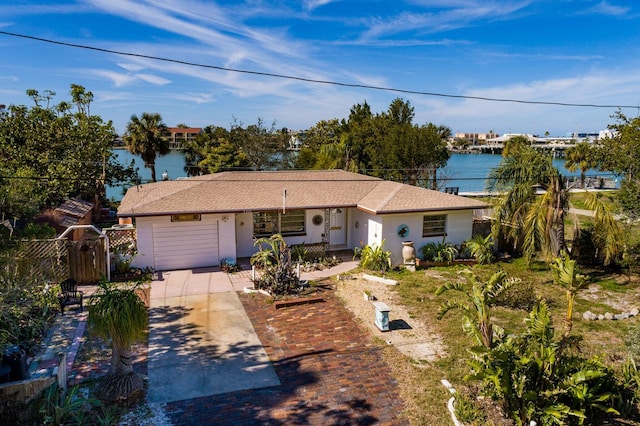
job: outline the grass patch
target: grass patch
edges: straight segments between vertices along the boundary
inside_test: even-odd
[[[447,415],[445,404],[449,396],[439,381],[443,378],[449,380],[459,392],[466,393],[475,386],[463,379],[470,372],[466,361],[470,358],[469,349],[474,343],[463,331],[461,317],[457,312],[451,311],[441,320],[436,319],[439,308],[449,298],[456,297],[453,292],[437,298],[434,293],[438,287],[450,281],[466,282],[460,275],[460,271],[469,269],[483,281],[497,271],[504,270],[511,277],[519,277],[522,281],[520,289],[535,297],[545,299],[550,309],[557,338],[564,332],[567,304],[565,290],[554,283],[552,273],[548,264],[544,262],[534,262],[529,268],[523,258],[508,262],[485,265],[440,267],[408,273],[389,273],[386,277],[400,281],[393,289],[412,316],[430,325],[435,333],[439,334],[446,346],[446,355],[434,362],[424,365],[416,365],[406,360],[392,361],[394,369],[411,369],[411,381],[403,387],[408,390],[404,397],[408,399],[406,413],[412,424],[448,424],[450,420]],[[591,286],[578,293],[574,303],[572,335],[582,335],[581,350],[587,356],[598,356],[618,371],[629,352],[629,344],[633,345],[635,352],[640,354],[640,333],[636,332],[640,321],[637,317],[621,321],[584,321],[581,314],[588,309],[597,314],[607,312],[618,313],[617,305],[627,303],[637,306],[639,290],[637,285],[619,285],[620,277],[616,271],[605,270],[594,273]],[[501,327],[508,333],[521,333],[524,329],[524,319],[527,315],[526,310],[513,308],[506,305],[492,308],[492,322]],[[465,408],[476,416],[474,409],[470,406]],[[583,271],[590,275],[595,271]],[[489,418],[488,423],[496,420]]]

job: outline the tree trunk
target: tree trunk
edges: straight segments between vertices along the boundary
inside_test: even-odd
[[[119,348],[114,346],[112,350],[111,368],[108,376],[104,378],[97,388],[96,393],[99,398],[106,401],[115,402],[127,401],[134,397],[141,396],[144,392],[144,384],[141,377],[134,373],[133,369],[131,348]]]
[[[133,373],[132,353],[131,348],[119,348],[114,346],[112,350],[111,365],[110,374],[117,375],[125,375]]]
[[[151,180],[152,182],[156,182],[156,173],[155,164],[149,164],[149,166],[151,173]]]

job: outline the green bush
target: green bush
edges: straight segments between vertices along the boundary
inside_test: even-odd
[[[516,309],[530,311],[538,300],[538,297],[535,292],[534,286],[528,282],[520,282],[503,293],[498,296],[495,301],[496,306],[500,306],[512,309]]]
[[[284,295],[292,294],[300,290],[300,280],[297,274],[291,259],[291,251],[280,234],[277,234],[270,237],[258,239],[254,244],[259,245],[260,250],[251,257],[251,263],[261,268],[262,272],[254,282],[255,287],[269,292],[272,295],[276,297]]]
[[[440,262],[450,262],[454,260],[457,256],[459,251],[452,243],[447,243],[443,240],[442,242],[435,242],[429,243],[419,249],[422,256],[423,260],[429,261]]]
[[[56,232],[54,228],[46,224],[29,223],[21,232],[21,237],[27,239],[46,239],[55,238]]]
[[[638,386],[638,374],[631,369],[626,376],[626,389],[614,375],[614,371],[597,358],[584,359],[576,348],[578,339],[574,337],[564,337],[555,341],[552,321],[545,302],[539,301],[525,320],[527,330],[521,335],[499,336],[495,345],[486,351],[475,353],[470,361],[471,371],[467,378],[479,381],[483,387],[483,393],[501,402],[505,411],[518,424],[528,424],[532,419],[542,425],[569,424],[583,424],[585,420],[623,414],[621,408],[635,406]]]
[[[0,260],[0,349],[4,349],[9,344],[23,344],[29,352],[36,340],[40,339],[45,332],[58,307],[57,297],[59,288],[55,284],[48,283],[33,275],[33,266],[26,262],[17,262],[13,256],[3,256]]]
[[[361,248],[359,256],[360,258],[360,266],[366,269],[383,273],[391,269],[391,252],[383,250],[384,243],[384,239],[380,245],[367,245]]]
[[[473,235],[472,239],[465,242],[464,245],[469,251],[472,257],[476,259],[479,264],[488,264],[493,262],[495,258],[493,250],[494,243],[491,235],[484,237],[479,234],[475,234],[477,235]]]

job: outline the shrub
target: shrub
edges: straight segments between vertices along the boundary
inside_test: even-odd
[[[539,301],[525,320],[527,330],[521,335],[501,335],[494,346],[484,352],[475,352],[470,361],[471,371],[467,378],[480,381],[483,387],[483,393],[501,402],[506,413],[519,424],[525,424],[532,420],[544,425],[551,424],[583,424],[584,420],[603,415],[619,414],[618,408],[635,404],[638,386],[637,371],[630,370],[626,377],[635,378],[626,381],[628,386],[625,391],[610,369],[598,358],[586,359],[573,349],[579,339],[564,336],[558,341],[554,339],[554,328],[546,303]]]
[[[291,251],[281,235],[277,234],[267,238],[262,238],[256,241],[255,245],[260,245],[260,251],[255,254],[251,257],[251,263],[255,265],[259,265],[263,270],[261,275],[254,282],[255,288],[267,291],[275,297],[294,293],[300,290],[300,280],[295,270],[293,262],[291,260]]]
[[[59,305],[57,298],[59,288],[55,285],[47,282],[33,275],[33,265],[28,262],[17,262],[12,256],[0,257],[0,351],[7,345],[14,344],[22,344],[29,350],[33,345],[45,332]]]
[[[380,271],[382,274],[391,268],[391,252],[383,250],[384,243],[384,239],[380,245],[380,246],[374,244],[373,246],[368,245],[364,246],[360,252],[360,266],[369,270]]]
[[[451,243],[447,243],[443,240],[442,242],[435,242],[429,243],[419,249],[424,260],[438,262],[450,262],[454,260],[458,254],[458,249]]]
[[[513,309],[518,309],[527,311],[530,311],[536,303],[538,299],[533,285],[528,282],[520,282],[499,295],[495,301],[495,305]]]
[[[493,248],[494,244],[491,235],[484,237],[479,234],[474,234],[472,239],[465,242],[464,246],[469,249],[471,256],[476,259],[479,264],[488,264],[493,262],[495,257],[494,255]]]

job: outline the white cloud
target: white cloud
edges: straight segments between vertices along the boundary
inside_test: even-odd
[[[307,10],[313,10],[319,7],[335,2],[337,0],[306,0],[302,3],[304,3],[304,8]]]
[[[591,8],[587,9],[585,13],[602,15],[617,16],[624,16],[629,12],[630,8],[626,7],[613,5],[606,1],[602,1]]]
[[[167,79],[157,76],[149,74],[141,73],[137,73],[132,76],[143,81],[149,83],[160,86],[169,84],[171,81]]]

